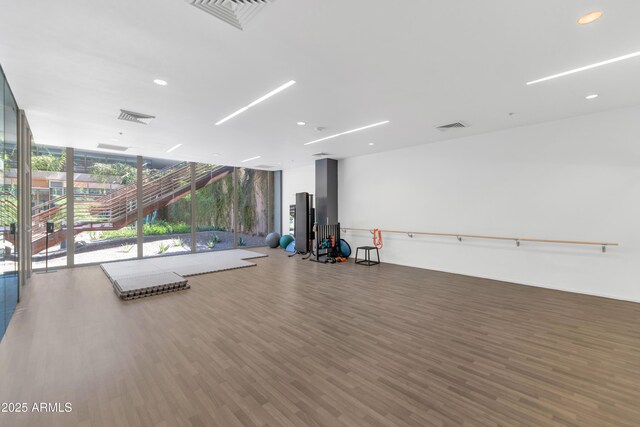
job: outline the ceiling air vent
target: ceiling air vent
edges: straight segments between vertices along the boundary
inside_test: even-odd
[[[312,154],[312,156],[317,157],[325,157],[330,155],[329,153],[323,152],[319,152]]]
[[[118,119],[147,125],[154,119],[157,117],[140,113],[139,113],[121,109]]]
[[[254,18],[262,8],[276,0],[186,0],[191,4],[201,10],[241,30],[243,30],[250,20]]]
[[[99,143],[96,148],[103,149],[117,151],[127,151],[129,147],[120,146],[108,144]]]
[[[468,125],[462,122],[456,122],[454,123],[447,124],[445,125],[439,126],[436,128],[442,132],[445,132],[452,129],[465,128],[469,127],[468,126]]]
[[[253,167],[256,169],[271,169],[275,167],[271,165],[267,165],[261,164],[263,165],[257,165]]]

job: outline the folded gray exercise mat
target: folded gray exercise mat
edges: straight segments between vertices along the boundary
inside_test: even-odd
[[[132,299],[185,289],[189,287],[186,279],[172,272],[163,272],[159,273],[151,274],[141,276],[127,277],[118,279],[113,282],[114,292],[123,299]]]
[[[255,266],[255,264],[243,260],[253,258],[266,257],[266,254],[245,250],[232,250],[228,251],[200,253],[158,258],[154,258],[106,263],[99,265],[112,283],[115,292],[120,298],[128,300],[191,288],[185,277],[246,267]]]
[[[186,282],[184,286],[162,289],[157,288],[155,289],[148,288],[146,289],[139,289],[128,293],[122,294],[118,292],[116,285],[114,285],[114,292],[122,299],[127,301],[145,297],[158,295],[166,293],[189,289],[190,285]]]

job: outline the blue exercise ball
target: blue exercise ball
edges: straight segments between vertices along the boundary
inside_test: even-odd
[[[282,235],[284,236],[280,237],[279,243],[281,248],[286,249],[289,244],[294,240],[293,236],[289,235]]]
[[[266,237],[265,242],[266,240],[266,245],[271,248],[277,248],[279,244],[280,238],[281,237],[279,233],[275,232],[270,232]]]
[[[293,253],[295,252],[295,240],[290,243],[289,244],[285,249],[286,252]]]
[[[343,257],[348,258],[351,254],[352,251],[350,245],[343,239],[341,239],[340,242],[340,250],[342,254]]]

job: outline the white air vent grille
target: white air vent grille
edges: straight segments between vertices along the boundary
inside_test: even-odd
[[[108,144],[99,143],[96,148],[103,149],[117,151],[127,151],[129,147],[120,146]]]
[[[328,156],[331,154],[324,152],[319,152],[312,154],[312,156],[317,157],[323,157]]]
[[[155,118],[155,116],[139,113],[121,109],[118,119],[147,125]]]
[[[468,125],[462,122],[457,122],[453,123],[440,126],[437,127],[437,129],[443,132],[445,132],[452,129],[464,128],[468,127]]]
[[[263,7],[276,0],[186,0],[191,4],[201,10],[241,30],[261,11]]]
[[[271,165],[267,165],[261,164],[262,165],[257,165],[253,167],[256,169],[271,169],[275,167]]]

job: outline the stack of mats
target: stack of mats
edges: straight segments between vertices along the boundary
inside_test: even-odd
[[[113,282],[114,291],[121,299],[128,300],[166,293],[191,288],[186,279],[174,273],[168,272],[154,274],[141,277],[127,277],[118,279]]]
[[[186,278],[190,276],[247,267],[256,265],[243,260],[252,258],[263,257],[267,255],[240,249],[217,252],[210,252],[169,257],[162,257],[100,264],[102,269],[112,283],[114,291],[121,299],[128,300],[191,288]]]

